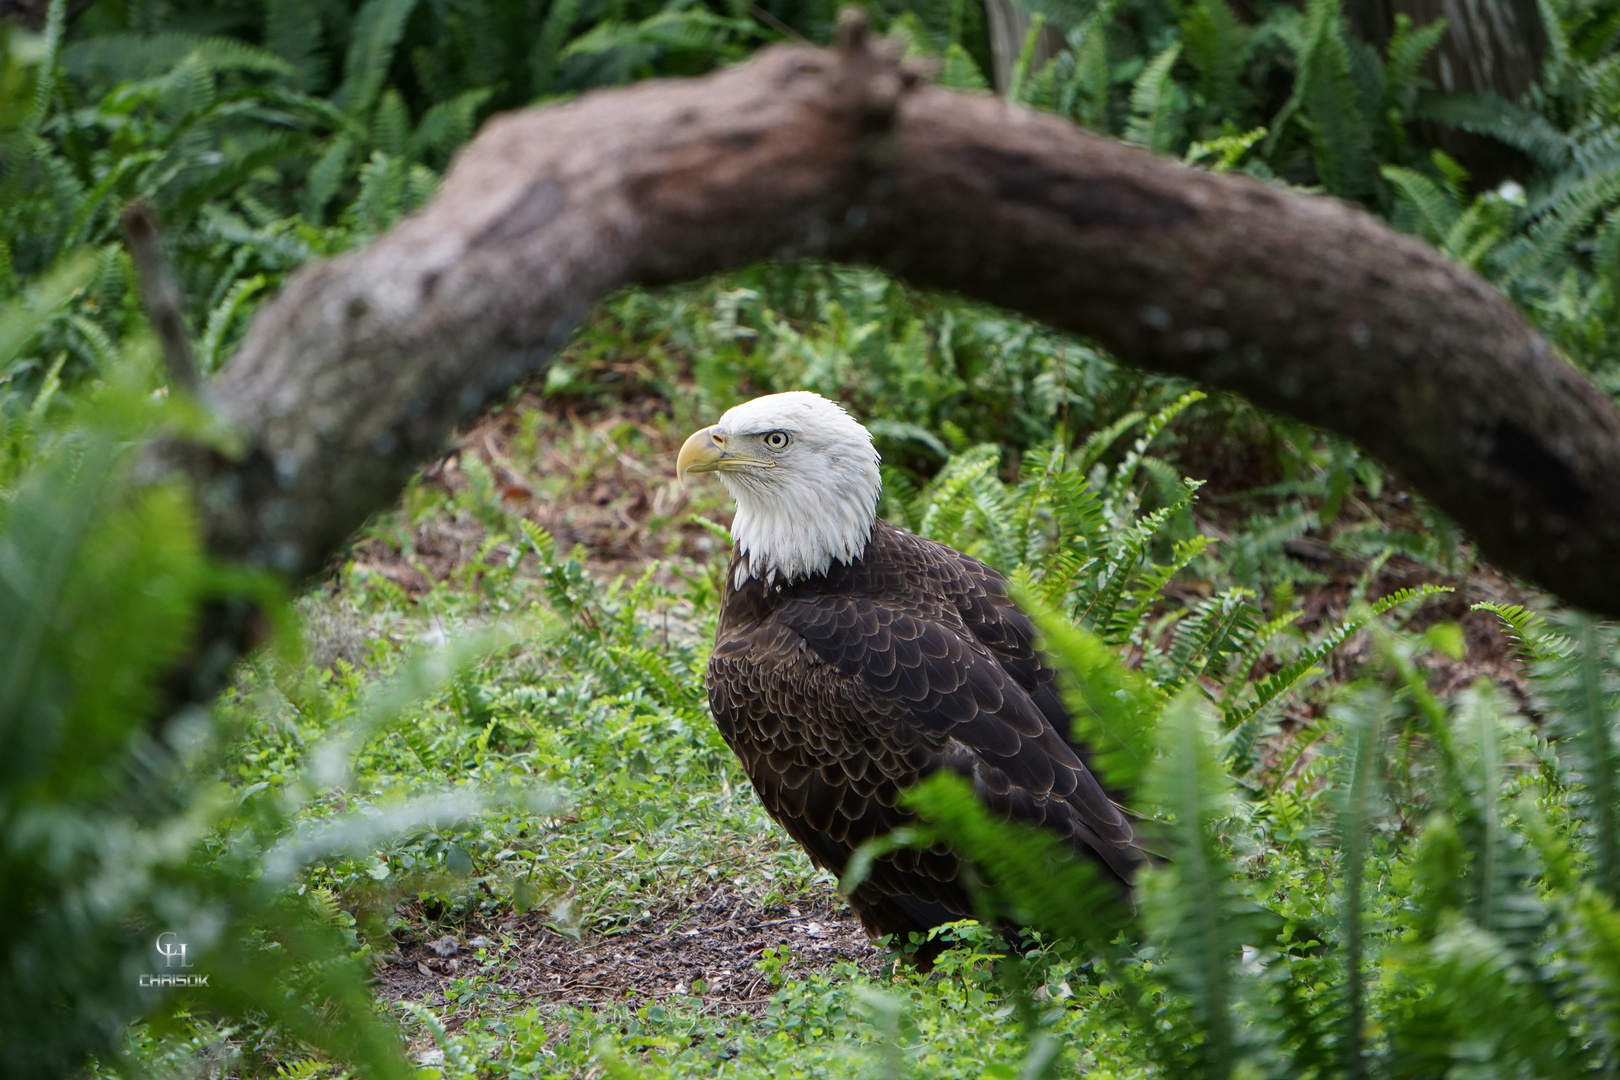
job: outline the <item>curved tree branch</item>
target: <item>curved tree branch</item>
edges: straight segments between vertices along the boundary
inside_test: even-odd
[[[1469,531],[1489,558],[1588,609],[1620,616],[1620,415],[1486,283],[1440,254],[1344,203],[1194,170],[994,100],[924,87],[853,20],[836,51],[780,47],[705,79],[645,83],[494,119],[459,157],[432,203],[364,250],[302,269],[257,317],[243,348],[209,390],[218,408],[244,432],[249,450],[238,462],[171,445],[165,458],[197,476],[213,551],[307,576],[371,513],[391,502],[414,467],[439,450],[454,426],[516,381],[539,372],[599,296],[626,283],[673,282],[762,259],[806,254],[878,264],[912,282],[994,302],[1098,341],[1124,362],[1238,392],[1261,405],[1351,437],[1399,471]]]

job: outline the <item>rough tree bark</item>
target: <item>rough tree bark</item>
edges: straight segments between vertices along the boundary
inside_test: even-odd
[[[1014,71],[1033,23],[1032,15],[1014,0],[984,0],[984,4],[992,59],[992,78],[996,94],[1006,97],[1010,87]],[[1046,63],[1066,48],[1066,40],[1061,30],[1048,23],[1037,38],[1029,69],[1031,77],[1040,71]]]
[[[851,22],[837,52],[778,46],[745,65],[698,80],[647,83],[494,119],[459,157],[432,203],[363,250],[302,269],[257,317],[242,348],[208,391],[217,408],[241,429],[248,449],[238,461],[173,443],[146,464],[187,470],[197,479],[209,545],[220,556],[277,567],[295,578],[315,573],[368,514],[391,503],[414,467],[440,450],[455,425],[543,366],[599,296],[623,284],[675,282],[761,259],[809,255],[878,264],[917,284],[991,301],[1100,342],[1127,364],[1182,375],[1358,440],[1454,517],[1492,560],[1591,610],[1620,616],[1620,415],[1487,284],[1437,252],[1344,203],[1191,169],[998,101],[923,86]]]

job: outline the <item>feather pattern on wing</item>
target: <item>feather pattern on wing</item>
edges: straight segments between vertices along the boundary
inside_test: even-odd
[[[966,776],[985,805],[1008,817],[1051,829],[1127,884],[1139,859],[1130,824],[1087,767],[1083,748],[1071,743],[1069,716],[1035,647],[1033,625],[1008,596],[1005,580],[991,568],[944,545],[877,521],[864,551],[854,560],[783,586],[730,572],[707,684],[713,714],[767,808],[819,866],[839,875],[857,846],[913,820],[896,802],[900,792],[939,768]],[[898,851],[880,860],[850,900],[873,935],[918,931],[975,914],[961,864],[947,849]]]

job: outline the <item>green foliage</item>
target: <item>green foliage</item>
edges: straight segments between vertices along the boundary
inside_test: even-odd
[[[1020,485],[1002,484],[985,449],[954,457],[914,510],[915,518],[1015,570],[1050,654],[1065,674],[1075,726],[1107,784],[1129,795],[1148,846],[1166,860],[1142,872],[1138,920],[1117,924],[1087,865],[1073,862],[1048,837],[989,819],[960,782],[941,778],[910,795],[925,824],[887,843],[950,843],[979,862],[988,884],[984,910],[1067,940],[1112,993],[1087,1003],[1130,1032],[1130,1058],[1167,1075],[1440,1075],[1476,1061],[1506,1062],[1525,1075],[1587,1075],[1614,1061],[1611,990],[1616,803],[1616,642],[1613,629],[1578,620],[1561,632],[1521,608],[1490,604],[1523,644],[1551,745],[1506,710],[1501,694],[1483,684],[1447,703],[1435,699],[1413,657],[1446,635],[1409,636],[1380,626],[1380,616],[1444,590],[1397,592],[1352,614],[1263,679],[1252,676],[1254,640],[1272,641],[1290,614],[1263,621],[1256,611],[1225,655],[1248,659],[1235,669],[1208,660],[1237,626],[1242,593],[1219,593],[1178,613],[1151,604],[1099,622],[1067,603],[1077,580],[1106,575],[1106,554],[1064,558],[1100,536],[1104,545],[1155,537],[1165,521],[1120,494],[1135,490],[1118,473],[1144,474],[1152,437],[1145,437],[1115,466],[1072,477],[1056,452],[1029,455]],[[1263,766],[1251,722],[1349,638],[1372,628],[1385,675],[1335,694],[1318,734],[1329,751],[1310,765]],[[1019,524],[1034,504],[1042,510],[1034,543]],[[1414,831],[1394,828],[1395,809],[1426,824]],[[1004,977],[1015,990],[1024,960],[1009,959]],[[1136,415],[1098,440],[1109,444],[1143,418]],[[1138,660],[1133,671],[1115,653],[1123,646]],[[1108,506],[1132,508],[1111,520]]]
[[[1419,26],[1399,15],[1382,56],[1350,31],[1338,0],[1247,6],[1241,19],[1225,0],[1173,0],[1155,4],[1037,5],[1068,33],[1072,48],[1014,85],[1012,98],[1161,152],[1183,154],[1189,161],[1310,186],[1363,203],[1484,274],[1525,306],[1577,363],[1618,388],[1616,286],[1620,263],[1620,156],[1614,152],[1614,117],[1620,113],[1620,81],[1613,74],[1619,42],[1603,5],[1551,4],[1542,13],[1552,44],[1538,84],[1521,100],[1433,93],[1420,71],[1446,28],[1442,19]],[[1523,154],[1528,164],[1496,190],[1482,191],[1455,161],[1424,145],[1421,121],[1487,136]],[[980,85],[958,59],[947,59],[950,86]]]
[[[1308,779],[1241,805],[1227,778],[1217,716],[1190,688],[1171,698],[1115,692],[1112,700],[1145,711],[1113,745],[1132,750],[1123,757],[1100,740],[1097,762],[1112,784],[1129,784],[1145,835],[1167,861],[1144,872],[1137,921],[1106,943],[1073,906],[1059,912],[1063,896],[1082,895],[1049,843],[987,820],[973,799],[932,790],[916,802],[928,821],[919,842],[947,841],[984,859],[999,911],[1017,913],[1050,934],[1071,937],[1111,986],[1135,988],[1104,999],[1144,1066],[1173,1075],[1228,1076],[1252,1070],[1290,1075],[1435,1076],[1484,1060],[1537,1076],[1601,1074],[1614,1059],[1612,844],[1616,694],[1614,630],[1586,622],[1572,626],[1567,654],[1537,667],[1534,682],[1560,735],[1549,750],[1485,683],[1445,705],[1433,700],[1410,660],[1415,640],[1381,631],[1381,648],[1401,693],[1370,681],[1334,705],[1330,753]],[[1121,685],[1126,675],[1108,650],[1073,648],[1074,634],[1043,616],[1052,653],[1078,687]],[[1414,834],[1389,827],[1393,805],[1418,806],[1427,823]],[[1100,725],[1078,708],[1077,732],[1096,740]],[[1272,835],[1263,863],[1250,863],[1255,837]],[[1293,832],[1302,812],[1320,834]]]
[[[193,639],[203,603],[229,595],[255,594],[276,619],[282,601],[275,586],[211,564],[202,556],[187,494],[171,485],[125,490],[131,441],[161,419],[206,438],[196,418],[152,399],[150,360],[137,352],[105,372],[103,386],[77,403],[70,420],[6,433],[35,443],[0,508],[0,740],[0,873],[7,885],[0,907],[17,930],[0,950],[0,1038],[6,1045],[9,1076],[64,1076],[93,1052],[117,1054],[120,1026],[144,1012],[174,1007],[137,981],[159,961],[151,942],[162,932],[176,933],[212,971],[193,1000],[229,1017],[258,1012],[308,1044],[367,1064],[371,1076],[406,1075],[391,1032],[371,1014],[359,963],[323,918],[258,873],[258,860],[275,837],[278,812],[268,807],[239,822],[240,798],[214,781],[207,766],[225,735],[192,718],[153,728],[169,670]],[[15,302],[0,313],[0,337],[19,348],[40,319]],[[303,997],[290,999],[263,980],[278,970],[293,973]],[[249,938],[277,944],[274,954],[250,947]]]
[[[187,498],[175,488],[123,491],[130,456],[159,424],[213,439],[209,418],[162,394],[117,218],[137,196],[159,207],[205,369],[225,363],[256,307],[302,262],[359,245],[426,200],[451,156],[490,112],[657,74],[697,74],[791,32],[826,41],[833,3],[314,0],[102,2],[71,24],[59,1],[42,34],[0,31],[0,878],[8,883],[3,1020],[8,1075],[62,1075],[96,1053],[102,1070],[180,1074],[203,1060],[308,1077],[408,1069],[362,985],[374,946],[464,918],[538,910],[564,934],[610,933],[718,882],[764,906],[801,896],[816,874],[765,818],[705,713],[701,677],[717,589],[713,569],[683,562],[611,585],[502,503],[492,472],[467,455],[462,491],[418,485],[364,536],[412,559],[415,529],[445,519],[476,534],[475,556],[411,596],[358,555],[301,607],[333,661],[256,655],[220,706],[157,728],[166,676],[211,601],[250,594],[294,637],[274,586],[203,558]],[[771,1000],[760,1020],[717,1018],[696,992],[639,1009],[541,1010],[478,978],[453,989],[460,1027],[426,1006],[401,1011],[413,1040],[443,1052],[426,1075],[1066,1075],[1556,1075],[1611,1072],[1620,1055],[1615,638],[1611,628],[1491,604],[1525,654],[1539,728],[1488,687],[1442,701],[1426,682],[1422,655],[1450,638],[1393,627],[1437,588],[1371,595],[1373,572],[1392,551],[1449,570],[1456,546],[1442,519],[1420,505],[1399,526],[1347,521],[1383,487],[1380,471],[1346,444],[1215,401],[1200,411],[1260,426],[1283,479],[1222,507],[1220,530],[1176,462],[1186,387],[1122,371],[1094,349],[977,304],[916,294],[873,270],[769,265],[657,294],[631,289],[602,305],[547,377],[553,397],[656,395],[693,426],[748,394],[806,386],[842,399],[870,422],[887,464],[885,514],[1007,569],[1038,624],[1100,774],[1130,801],[1159,864],[1143,872],[1137,918],[1047,838],[988,818],[945,777],[908,796],[925,821],[889,843],[952,842],[987,870],[986,912],[1038,928],[1016,959],[988,927],[955,927],[935,973],[869,982],[850,966],[805,980],[782,949],[760,961]],[[1613,5],[1550,5],[1548,68],[1523,102],[1438,97],[1418,74],[1443,27],[1399,22],[1383,57],[1354,39],[1334,0],[1237,6],[1218,0],[1039,4],[1072,46],[1039,71],[1025,49],[1013,97],[1192,163],[1352,197],[1492,279],[1581,365],[1619,388],[1613,335],[1620,228]],[[923,1],[874,5],[872,17],[957,87],[984,91],[989,60],[979,4]],[[1342,614],[1307,620],[1283,545],[1338,521],[1334,551],[1373,560]],[[1520,149],[1531,162],[1517,184],[1481,192],[1455,161],[1425,146],[1418,120],[1465,128]],[[182,934],[213,978],[209,988],[153,998],[135,984],[162,929]],[[591,462],[654,451],[618,434]]]
[[[1121,700],[1163,701],[1192,685],[1220,706],[1231,763],[1242,773],[1255,768],[1254,754],[1292,692],[1319,675],[1330,654],[1383,615],[1449,591],[1440,585],[1403,589],[1353,610],[1344,620],[1322,627],[1312,641],[1295,641],[1290,658],[1262,677],[1251,673],[1301,616],[1297,609],[1263,613],[1252,591],[1238,585],[1212,590],[1208,598],[1176,608],[1165,603],[1162,591],[1197,559],[1217,560],[1206,535],[1185,535],[1198,482],[1178,478],[1149,451],[1174,418],[1204,395],[1188,393],[1149,417],[1133,412],[1093,434],[1078,451],[1069,452],[1063,441],[1025,453],[1018,485],[1003,484],[998,478],[999,450],[986,444],[952,457],[904,514],[919,532],[976,555],[1022,582],[1022,599],[1049,638],[1049,647],[1070,660],[1069,669],[1097,679],[1096,659],[1107,647],[1132,649],[1139,657],[1139,672],[1081,685],[1074,707],[1084,737],[1097,751],[1111,782],[1132,788],[1146,759],[1138,741],[1145,723],[1120,713]],[[1112,447],[1138,425],[1142,432],[1112,467],[1102,461]],[[1117,751],[1125,760],[1108,764]],[[1063,612],[1079,625],[1065,625]],[[1162,502],[1148,510],[1143,500]]]

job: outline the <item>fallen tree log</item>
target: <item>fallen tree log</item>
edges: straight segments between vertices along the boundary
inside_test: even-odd
[[[1452,516],[1493,561],[1594,612],[1620,616],[1620,414],[1488,285],[1463,267],[1346,203],[1198,171],[1001,102],[926,86],[850,18],[834,51],[776,46],[744,65],[697,80],[651,82],[493,119],[461,154],[432,202],[364,250],[303,268],[257,316],[243,346],[206,393],[246,440],[238,460],[171,443],[153,463],[195,476],[213,553],[277,568],[296,579],[316,572],[368,515],[392,502],[411,472],[497,394],[540,371],[599,297],[623,284],[675,282],[763,259],[811,256],[881,265],[911,283],[990,301],[1099,342],[1126,364],[1188,377],[1357,440]]]

